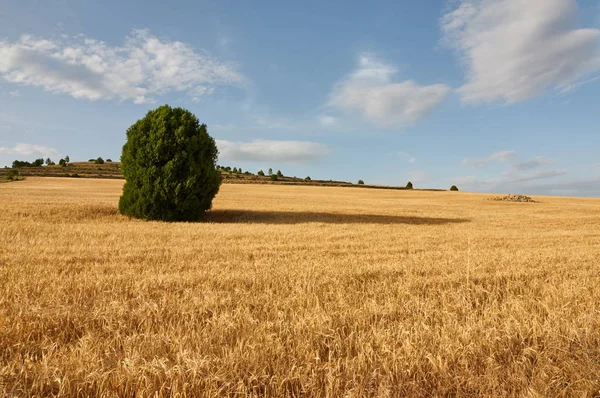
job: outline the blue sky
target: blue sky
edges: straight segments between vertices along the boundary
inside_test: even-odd
[[[446,188],[455,183],[461,190],[600,197],[600,0],[449,0],[369,2],[173,1],[2,0],[0,6],[0,165],[9,165],[15,159],[58,158],[68,154],[73,161],[99,157],[118,159],[128,126],[162,103],[184,107],[195,113],[219,144],[221,164],[241,167],[245,170],[280,169],[287,175],[397,185],[412,181],[415,187]]]

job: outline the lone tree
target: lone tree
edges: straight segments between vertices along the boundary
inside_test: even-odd
[[[165,105],[147,113],[143,119],[139,120],[127,130],[127,141],[123,147],[121,159],[123,174],[126,180],[119,203],[119,209],[122,214],[148,220],[177,221],[198,221],[207,209],[211,209],[212,201],[220,188],[221,178],[215,166],[218,155],[218,150],[213,138],[208,135],[206,124],[200,124],[197,118],[189,111]]]
[[[451,185],[450,191],[459,191],[459,189],[455,186],[457,185],[453,185],[452,187]]]
[[[358,180],[358,184],[360,185],[364,185],[364,181],[362,180]]]
[[[412,182],[409,181],[406,186],[406,189],[413,189],[413,185]]]

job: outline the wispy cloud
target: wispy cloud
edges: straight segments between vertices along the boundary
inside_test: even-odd
[[[400,82],[394,82],[393,77],[397,74],[397,70],[394,66],[378,61],[367,55],[361,55],[358,67],[335,86],[329,97],[328,105],[349,114],[359,114],[372,123],[384,127],[400,127],[412,124],[428,115],[430,111],[441,103],[451,89],[447,85],[439,84],[423,86],[411,80],[407,80]]]
[[[577,16],[578,9],[576,0],[459,0],[456,7],[442,17],[440,22],[443,35],[442,42],[456,50],[466,70],[467,83],[458,89],[463,102],[475,104],[497,101],[512,103],[528,99],[541,94],[550,87],[568,91],[578,86],[583,78],[600,68],[600,29],[578,29]]]
[[[319,160],[329,155],[330,150],[326,145],[319,143],[307,141],[286,141],[256,140],[249,142],[235,142],[223,140],[216,140],[217,145],[220,152],[220,158],[231,161],[273,161],[293,163],[301,163]]]
[[[232,67],[201,51],[197,51],[188,44],[182,42],[159,39],[146,30],[135,30],[126,38],[123,46],[113,47],[104,42],[79,35],[60,39],[46,39],[25,35],[15,43],[0,41],[0,76],[8,82],[39,87],[50,92],[67,94],[73,97],[91,100],[105,99],[130,100],[136,103],[153,102],[157,96],[173,91],[187,92],[193,98],[212,93],[217,86],[240,85],[245,81],[244,77]]]
[[[40,156],[56,156],[58,152],[55,148],[48,147],[40,145],[23,143],[17,143],[13,148],[7,147],[0,147],[0,154],[6,154],[22,156],[29,156],[33,155]]]
[[[21,95],[19,90],[12,90],[14,91],[9,91],[8,93],[11,97],[16,98],[20,97]]]
[[[483,168],[487,167],[489,163],[493,161],[502,162],[507,162],[513,159],[517,156],[517,151],[507,150],[505,151],[501,151],[490,154],[487,158],[464,158],[462,161],[463,164],[470,165],[476,168]]]
[[[568,174],[567,170],[540,170],[542,171],[529,172],[509,171],[501,173],[498,177],[484,178],[479,178],[473,175],[465,176],[459,176],[448,179],[449,183],[457,185],[462,190],[486,192],[505,192],[534,193],[531,182],[541,180],[551,179]],[[562,185],[562,183],[554,185]]]
[[[552,160],[542,156],[539,156],[532,159],[525,161],[513,163],[512,167],[517,170],[523,171],[524,170],[528,170],[548,165],[554,162]]]

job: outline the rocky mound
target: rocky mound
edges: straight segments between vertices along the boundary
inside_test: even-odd
[[[501,197],[488,198],[487,200],[502,201],[519,202],[521,202],[538,203],[530,197],[523,195],[512,194],[508,194],[508,195]]]

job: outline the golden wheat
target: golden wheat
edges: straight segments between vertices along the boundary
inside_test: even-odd
[[[539,204],[484,201],[484,195],[466,193],[369,190],[342,188],[224,185],[205,223],[166,223],[131,220],[119,215],[116,208],[123,181],[74,179],[32,178],[0,186],[0,395],[20,397],[74,396],[133,397],[267,396],[272,397],[533,396],[596,396],[600,395],[600,200],[538,197]]]

